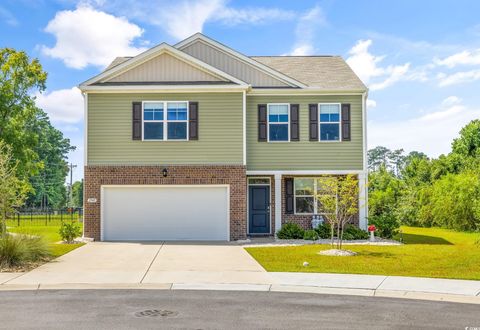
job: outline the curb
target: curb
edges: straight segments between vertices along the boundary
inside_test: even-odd
[[[425,292],[394,290],[343,288],[292,285],[270,284],[219,283],[132,283],[104,284],[100,283],[96,284],[84,283],[62,283],[60,284],[32,284],[26,285],[6,284],[0,285],[0,292],[7,291],[31,291],[64,290],[162,290],[194,290],[217,291],[232,291],[265,292],[304,293],[316,294],[362,296],[377,298],[393,298],[448,302],[474,304],[480,304],[480,296],[471,296],[455,294],[445,294]]]

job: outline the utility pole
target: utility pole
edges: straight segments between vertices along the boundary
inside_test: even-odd
[[[69,195],[69,206],[72,207],[73,197],[73,169],[77,167],[77,165],[75,165],[72,163],[69,164],[70,172],[70,178]]]

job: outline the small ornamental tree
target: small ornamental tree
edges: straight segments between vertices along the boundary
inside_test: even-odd
[[[27,191],[27,185],[16,177],[16,165],[12,158],[11,148],[7,146],[4,142],[0,141],[0,235],[4,235],[6,232],[6,223],[7,215],[13,212],[15,207],[21,206],[23,204]]]
[[[337,249],[342,249],[343,235],[344,229],[346,224],[352,221],[358,212],[359,206],[359,190],[358,179],[353,175],[347,175],[342,177],[326,177],[319,181],[318,191],[319,189],[318,201],[320,206],[331,226],[331,236],[332,248],[334,245],[334,235],[336,230],[337,241],[336,245]]]

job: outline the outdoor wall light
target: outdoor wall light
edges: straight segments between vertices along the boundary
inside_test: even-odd
[[[167,177],[168,173],[167,167],[166,169],[165,167],[162,171],[163,177]]]

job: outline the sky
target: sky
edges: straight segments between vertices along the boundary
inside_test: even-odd
[[[380,0],[275,1],[181,0],[170,1],[98,0],[1,0],[0,5],[0,47],[10,47],[27,52],[31,57],[38,58],[48,73],[47,90],[41,94],[36,93],[36,104],[47,112],[54,126],[61,130],[77,149],[69,155],[69,161],[77,165],[73,176],[75,181],[83,177],[83,99],[76,86],[101,71],[117,56],[135,55],[162,42],[173,44],[197,32],[201,32],[247,55],[341,55],[369,88],[368,111],[368,148],[382,145],[393,149],[402,148],[407,152],[414,150],[421,151],[432,157],[448,153],[460,129],[472,119],[480,117],[480,1]]]

